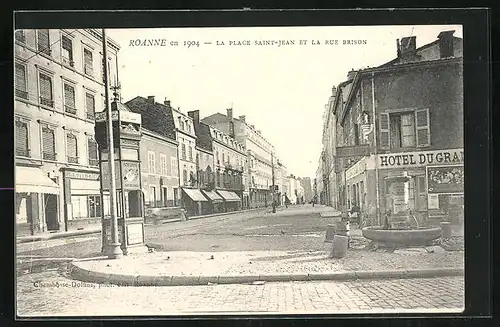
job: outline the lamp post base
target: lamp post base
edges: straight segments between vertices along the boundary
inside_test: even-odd
[[[123,252],[121,248],[121,244],[119,243],[113,243],[108,246],[108,252],[107,254],[109,259],[117,259],[122,257],[123,256]]]

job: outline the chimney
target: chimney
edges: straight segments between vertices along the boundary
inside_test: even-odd
[[[396,40],[397,42],[396,41],[397,45],[397,57],[399,58],[401,55],[401,48],[400,41],[399,39]]]
[[[409,54],[415,54],[416,50],[416,36],[413,36],[409,37],[405,37],[401,39],[400,48],[400,56],[403,56]]]
[[[200,117],[199,110],[193,110],[195,111],[190,111],[188,112],[188,116],[192,118],[195,126],[199,125],[200,119]]]
[[[170,107],[170,103],[171,104],[170,100],[167,100],[167,98],[165,98],[164,103],[164,105]]]
[[[335,96],[336,94],[336,86],[333,86],[332,89],[332,96]]]
[[[453,57],[454,55],[454,42],[453,35],[455,31],[453,30],[448,30],[450,31],[445,31],[441,32],[438,36],[439,42],[440,58],[446,58]]]
[[[242,123],[246,123],[246,116],[245,115],[241,115],[240,114],[239,119]]]
[[[148,96],[147,99],[147,101],[154,104],[155,102],[155,97],[153,96]]]
[[[229,109],[227,109],[227,115],[228,121],[229,133],[228,133],[230,137],[234,138],[235,136],[234,128],[233,115],[233,109],[231,108]]]

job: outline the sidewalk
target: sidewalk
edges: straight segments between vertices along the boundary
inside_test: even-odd
[[[40,241],[76,236],[86,235],[100,233],[101,231],[101,226],[90,228],[81,230],[69,231],[58,232],[50,233],[43,233],[35,235],[22,236],[18,236],[16,240],[17,243],[24,243]],[[271,211],[271,208],[255,208],[251,209],[220,213],[204,215],[194,216],[188,217],[188,220],[194,220],[213,217],[222,216],[245,213],[249,212],[262,211],[267,213]],[[159,225],[167,223],[179,222],[182,221],[180,218],[176,218],[172,219],[166,219],[160,221]],[[284,209],[279,206],[276,210],[278,211]],[[145,223],[145,226],[154,225]]]
[[[329,259],[329,244],[325,244],[325,250],[313,252],[297,251],[244,251],[222,252],[186,252],[180,251],[160,252],[132,255],[115,260],[104,258],[94,258],[72,261],[71,266],[71,276],[80,281],[104,284],[113,284],[133,286],[160,286],[257,283],[285,281],[349,280],[390,278],[394,279],[413,278],[427,278],[464,275],[463,251],[433,253],[426,251],[408,251],[401,253],[384,253],[361,250],[350,250],[343,259]]]

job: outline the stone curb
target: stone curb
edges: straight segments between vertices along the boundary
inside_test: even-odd
[[[244,284],[256,282],[280,282],[303,281],[342,281],[384,279],[430,278],[458,276],[464,276],[464,269],[460,268],[444,268],[422,269],[379,271],[350,271],[327,273],[293,274],[279,274],[228,276],[167,276],[131,275],[104,273],[87,270],[77,266],[72,262],[70,266],[70,275],[75,279],[86,282],[105,283],[113,284],[121,286],[189,286],[213,284]]]

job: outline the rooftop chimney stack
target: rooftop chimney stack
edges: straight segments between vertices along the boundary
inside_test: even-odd
[[[246,123],[246,116],[245,115],[241,115],[240,114],[239,119],[242,123]]]
[[[413,36],[409,37],[405,37],[401,39],[400,48],[400,56],[410,55],[416,53],[416,36]]]
[[[164,105],[170,107],[171,103],[169,99],[168,101],[167,98],[165,98],[164,103]]]
[[[399,58],[401,55],[401,48],[400,41],[399,39],[396,40],[397,42],[396,41],[397,45],[397,57]]]
[[[192,118],[195,126],[198,126],[200,121],[200,114],[199,110],[188,111],[188,116]]]
[[[453,35],[455,31],[453,30],[448,30],[450,31],[445,31],[441,32],[438,36],[439,42],[440,58],[445,58],[454,57],[454,42]]]
[[[228,133],[230,137],[234,138],[235,136],[234,128],[233,113],[233,109],[231,108],[229,109],[227,109],[227,114],[229,129],[229,133]]]
[[[353,80],[356,73],[357,72],[353,69],[350,69],[352,70],[348,72],[347,77],[347,81]]]
[[[147,98],[148,102],[153,103],[155,103],[155,96],[148,96]]]

